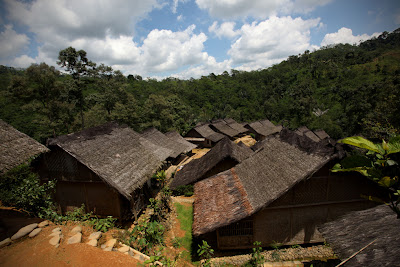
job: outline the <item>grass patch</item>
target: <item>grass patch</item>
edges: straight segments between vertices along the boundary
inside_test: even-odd
[[[191,257],[192,247],[191,249],[192,243],[192,234],[193,212],[193,207],[191,206],[187,207],[182,205],[178,203],[174,203],[175,209],[176,207],[177,217],[180,222],[180,225],[181,229],[185,231],[185,236],[179,239],[182,246],[189,252],[188,255],[189,259]]]

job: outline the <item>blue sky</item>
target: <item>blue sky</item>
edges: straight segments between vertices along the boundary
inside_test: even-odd
[[[125,74],[138,74],[142,76],[160,79],[171,76],[186,79],[192,77],[196,78],[213,72],[217,74],[234,69],[247,71],[265,68],[282,61],[291,55],[301,54],[306,50],[312,51],[323,46],[339,43],[357,44],[361,41],[377,36],[384,31],[392,31],[400,27],[400,1],[396,0],[220,0],[38,0],[30,1],[0,0],[0,64],[17,67],[27,67],[31,64],[43,62],[55,66],[59,51],[69,46],[86,50],[89,59],[97,63],[103,63],[121,71]]]

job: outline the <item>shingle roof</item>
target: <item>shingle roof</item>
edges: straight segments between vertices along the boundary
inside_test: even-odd
[[[0,120],[0,174],[2,174],[21,164],[26,162],[32,157],[44,152],[47,152],[48,150],[45,146],[41,144],[27,135],[19,131],[13,127],[2,120]]]
[[[387,205],[382,205],[366,210],[349,213],[337,220],[324,224],[318,228],[338,256],[343,261],[349,258],[355,253],[360,252],[347,261],[343,266],[361,266],[365,267],[374,266],[399,266],[400,262],[400,219],[396,219],[396,215]],[[359,250],[365,247],[362,251]]]
[[[149,144],[151,143],[127,126],[121,126],[116,123],[111,122],[103,125],[91,128],[72,134],[62,136],[49,140],[49,146],[58,146],[90,169],[108,184],[114,188],[129,200],[133,191],[137,188],[141,187],[154,173],[162,164],[163,159],[153,153],[157,152],[148,150],[157,146]]]

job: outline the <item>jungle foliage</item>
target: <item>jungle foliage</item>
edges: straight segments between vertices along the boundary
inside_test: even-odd
[[[200,121],[206,121],[218,118],[232,118],[240,122],[249,122],[266,118],[292,129],[305,125],[312,129],[323,128],[331,137],[338,138],[359,134],[373,138],[387,138],[396,134],[400,126],[400,37],[400,28],[391,33],[385,32],[378,37],[364,42],[359,45],[340,44],[324,47],[314,52],[306,51],[302,54],[290,56],[287,60],[268,68],[249,72],[234,70],[217,75],[211,73],[198,79],[182,80],[170,77],[160,81],[153,79],[143,79],[138,75],[125,76],[120,72],[102,64],[98,65],[90,60],[85,51],[77,51],[71,47],[61,50],[57,64],[67,72],[63,73],[44,63],[20,70],[0,65],[0,118],[27,134],[42,142],[49,137],[65,134],[113,120],[126,124],[138,132],[152,126],[162,131],[176,130],[183,134]]]

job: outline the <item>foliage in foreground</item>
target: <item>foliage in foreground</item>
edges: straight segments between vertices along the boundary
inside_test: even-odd
[[[202,266],[205,267],[211,267],[211,259],[214,252],[214,251],[211,247],[206,241],[202,240],[202,244],[200,245],[199,243],[197,252],[198,256],[202,259]]]
[[[400,185],[399,181],[400,171],[399,164],[395,159],[399,159],[400,145],[400,137],[391,138],[388,142],[382,139],[382,143],[374,143],[367,139],[357,136],[342,139],[339,142],[367,150],[368,152],[362,155],[355,155],[345,158],[342,162],[337,164],[333,167],[332,172],[349,172],[353,171],[361,174],[371,180],[377,183],[388,191],[389,200],[388,204],[393,211],[397,213],[397,218],[400,218],[400,210],[399,206],[400,200]]]
[[[38,215],[42,218],[48,219],[56,223],[64,223],[68,221],[79,222],[89,225],[98,231],[106,232],[110,229],[115,227],[115,223],[117,219],[110,216],[105,217],[107,218],[100,218],[95,215],[91,212],[87,213],[85,211],[85,206],[84,204],[79,208],[75,208],[74,210],[66,212],[66,214],[62,215],[58,213],[53,205],[46,209],[42,209],[42,212]]]
[[[39,215],[43,209],[47,209],[51,207],[52,203],[51,195],[55,186],[55,182],[50,181],[41,185],[38,175],[32,171],[28,164],[23,164],[14,168],[2,176],[0,180],[0,199],[3,205],[12,206],[22,209],[35,216]]]

